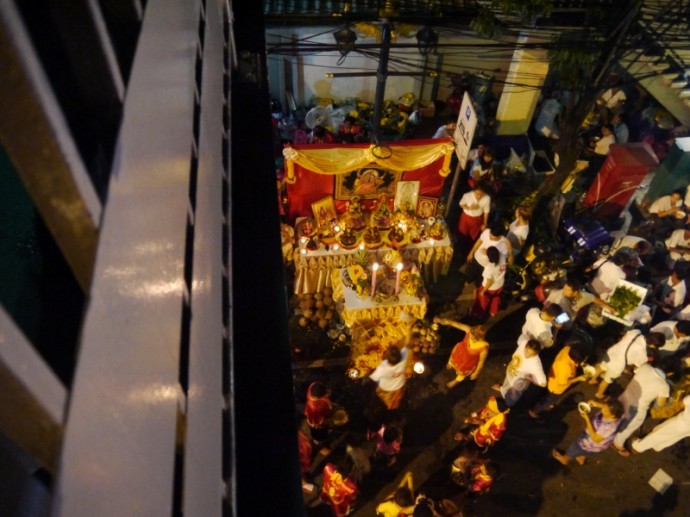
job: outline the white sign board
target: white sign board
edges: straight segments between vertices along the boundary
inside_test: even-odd
[[[472,102],[467,92],[465,92],[463,98],[457,122],[457,126],[454,132],[453,137],[455,144],[456,154],[459,160],[460,167],[464,169],[466,166],[469,153],[477,123],[477,115]]]

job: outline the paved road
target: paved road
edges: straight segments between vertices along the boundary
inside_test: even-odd
[[[508,428],[502,440],[489,451],[488,456],[499,466],[499,473],[490,494],[469,500],[449,480],[450,465],[459,450],[452,436],[464,418],[482,406],[493,392],[490,385],[502,381],[511,350],[509,345],[519,331],[523,311],[517,310],[511,315],[502,315],[493,325],[491,334],[495,345],[478,380],[474,382],[467,381],[448,392],[444,386],[451,375],[443,368],[447,355],[430,360],[431,372],[426,376],[412,378],[409,383],[404,418],[404,444],[398,461],[389,472],[374,472],[361,485],[362,492],[355,516],[374,516],[377,504],[393,491],[406,471],[412,471],[416,486],[433,497],[449,497],[461,506],[465,515],[490,516],[595,516],[690,515],[690,465],[688,461],[690,450],[686,441],[660,453],[651,452],[624,458],[611,449],[590,459],[586,465],[561,466],[550,457],[552,447],[566,448],[584,428],[575,408],[577,401],[591,397],[596,387],[585,383],[574,388],[572,396],[542,422],[533,421],[525,412],[539,394],[537,389],[529,391],[509,415]],[[341,368],[333,367],[330,371],[320,373],[322,379],[332,381],[335,396],[351,408],[353,417],[335,442],[329,460],[337,459],[347,442],[362,443],[363,422],[357,417],[371,391],[357,381],[345,379]],[[676,482],[662,497],[647,482],[659,469],[664,469]],[[316,493],[304,497],[310,515],[329,515],[328,509],[315,503]],[[444,338],[443,350],[448,351],[459,334],[450,331]],[[320,472],[326,458],[322,456],[315,461],[315,472]],[[308,373],[302,373],[296,382],[307,382]],[[648,420],[644,429],[651,429],[655,422]],[[362,446],[372,448],[374,444],[365,442]],[[314,482],[319,485],[320,479],[317,475]]]

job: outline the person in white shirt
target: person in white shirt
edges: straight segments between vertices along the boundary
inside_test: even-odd
[[[683,194],[682,190],[676,190],[670,194],[660,197],[653,202],[648,209],[649,213],[661,218],[671,216],[675,217],[677,213],[682,212],[683,200]]]
[[[602,378],[594,398],[600,399],[604,398],[605,391],[614,381],[620,377],[627,366],[639,366],[648,362],[648,347],[652,347],[657,349],[665,344],[664,335],[658,332],[652,332],[645,336],[638,330],[634,329],[625,333],[621,339],[607,350],[605,357],[597,366],[597,373],[589,383],[596,382],[597,375],[601,374]]]
[[[460,200],[459,204],[461,211],[458,223],[458,236],[460,253],[465,253],[472,245],[487,226],[491,203],[491,198],[487,193],[485,185],[482,183],[475,185],[474,189],[464,194]]]
[[[653,202],[649,207],[648,211],[651,216],[653,221],[652,230],[654,235],[661,239],[666,239],[673,230],[684,224],[686,219],[686,215],[683,209],[683,196],[684,194],[682,190],[677,190],[668,195],[662,196]]]
[[[529,234],[529,219],[531,215],[531,211],[525,207],[518,207],[515,212],[515,219],[510,223],[508,231],[507,238],[511,244],[513,257],[517,257],[522,251],[525,243]]]
[[[608,124],[601,127],[601,135],[602,135],[599,139],[595,139],[594,145],[592,150],[594,154],[601,156],[606,156],[609,152],[611,144],[617,143],[613,131],[613,127]]]
[[[665,337],[665,344],[659,348],[659,354],[662,359],[676,353],[677,351],[685,349],[690,339],[690,321],[679,321],[667,320],[659,323],[651,328],[651,332],[657,332],[662,333]]]
[[[631,454],[624,448],[626,440],[644,423],[648,410],[652,403],[656,403],[657,407],[662,407],[666,405],[670,394],[670,387],[666,380],[664,372],[656,368],[650,363],[645,363],[636,369],[634,376],[619,399],[623,405],[625,410],[624,420],[612,444],[615,450],[625,457]]]
[[[619,280],[626,279],[626,274],[623,268],[624,264],[624,258],[618,254],[611,257],[603,257],[594,263],[593,267],[596,271],[596,275],[590,284],[591,290],[603,300],[607,302],[610,295],[611,295]]]
[[[669,256],[666,262],[667,266],[672,270],[677,260],[690,260],[690,229],[684,228],[679,228],[681,229],[674,230],[670,237],[664,241],[666,248],[669,252]]]
[[[484,266],[482,274],[482,283],[477,291],[474,303],[470,311],[472,315],[482,319],[488,315],[495,316],[499,312],[500,306],[500,296],[503,289],[505,278],[505,262],[501,264],[501,255],[497,247],[491,246],[486,249],[486,256],[488,261]]]
[[[478,286],[481,281],[482,270],[489,262],[487,254],[487,249],[491,246],[496,247],[500,255],[499,264],[503,265],[513,263],[512,247],[506,236],[506,230],[502,223],[494,223],[488,229],[484,230],[476,241],[467,256],[467,266],[465,272],[465,278],[466,282],[471,282]]]
[[[657,308],[651,324],[655,324],[661,321],[675,317],[676,313],[681,310],[684,304],[687,292],[685,282],[686,272],[685,268],[676,266],[671,275],[657,285],[653,292],[653,297]]]
[[[638,260],[638,266],[643,266],[644,264],[642,257],[648,256],[653,250],[652,244],[648,241],[645,238],[633,235],[626,235],[615,240],[606,256],[608,257],[612,256],[621,250],[629,254],[636,253]]]
[[[634,439],[631,444],[632,449],[636,452],[640,453],[653,448],[657,453],[685,438],[690,436],[690,394],[683,398],[682,403],[684,408],[682,412],[656,426],[648,435],[641,439]]]
[[[617,83],[605,91],[597,100],[597,104],[607,108],[613,112],[617,112],[621,110],[627,98],[625,93],[621,88],[621,83]]]
[[[407,347],[400,349],[392,345],[386,352],[386,357],[369,376],[370,379],[378,383],[376,393],[389,410],[397,409],[401,403],[404,392],[404,387],[406,382],[405,369],[409,354]]]
[[[457,126],[457,121],[454,119],[449,119],[446,123],[438,128],[432,137],[432,139],[445,138],[453,138],[455,130]]]
[[[559,325],[554,322],[555,318],[564,311],[558,304],[552,304],[547,307],[540,309],[536,307],[528,310],[525,317],[525,322],[521,330],[521,333],[517,340],[518,345],[522,346],[532,339],[537,340],[543,348],[548,348],[552,346],[554,341],[553,330],[554,327],[559,328]]]
[[[502,385],[494,384],[492,389],[499,390],[508,408],[514,406],[522,395],[527,389],[531,383],[541,387],[545,387],[547,380],[539,354],[542,348],[539,342],[535,339],[530,339],[523,344],[518,346],[511,359],[506,369],[506,376]]]
[[[558,304],[569,317],[569,321],[562,326],[566,329],[571,328],[581,310],[593,303],[609,310],[615,312],[611,306],[593,294],[584,290],[581,283],[577,279],[569,278],[562,289],[551,291],[544,303],[545,307],[554,304]]]

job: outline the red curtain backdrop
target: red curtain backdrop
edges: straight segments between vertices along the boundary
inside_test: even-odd
[[[289,223],[294,224],[296,217],[313,216],[311,204],[329,196],[334,196],[336,209],[340,214],[347,209],[347,201],[335,199],[335,176],[315,173],[295,163],[294,168],[296,182],[287,184],[288,216]],[[439,174],[444,162],[444,157],[440,157],[429,165],[419,168],[406,171],[402,174],[401,181],[420,181],[419,195],[437,198],[441,195],[445,178]],[[366,210],[372,210],[378,200],[372,199],[361,200],[362,207]],[[399,141],[394,145],[414,146],[417,141]],[[423,140],[419,143],[429,144],[429,140]],[[392,208],[393,196],[390,196],[389,201]],[[321,148],[325,146],[317,146]]]

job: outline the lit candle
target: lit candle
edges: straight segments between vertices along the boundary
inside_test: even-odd
[[[400,280],[401,272],[403,268],[403,264],[399,262],[396,266],[396,278],[395,291],[395,295],[399,295],[400,285]]]
[[[376,288],[377,272],[379,268],[379,264],[375,262],[372,266],[372,275],[371,292],[371,296],[374,297],[376,290]]]
[[[362,243],[357,247],[361,250],[365,249],[365,245]]]
[[[332,246],[333,251],[338,251],[339,249],[339,245],[337,243]]]
[[[431,238],[429,240],[429,245],[433,246],[434,244],[434,240],[435,239]]]
[[[300,239],[300,243],[302,244],[306,244],[306,243],[308,240],[309,239],[305,237],[301,237]]]
[[[308,252],[307,251],[305,248],[302,248],[300,251],[301,254],[304,255]]]

